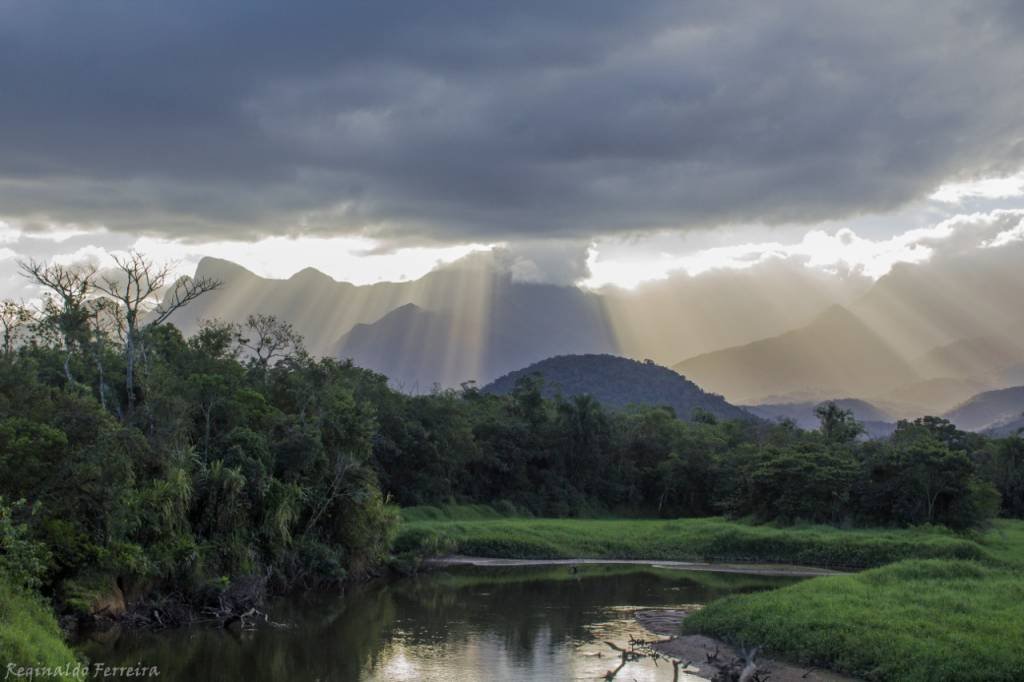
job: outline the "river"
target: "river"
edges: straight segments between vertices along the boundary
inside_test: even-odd
[[[149,632],[102,632],[79,646],[92,661],[114,666],[157,667],[160,681],[337,682],[356,680],[454,682],[501,681],[598,680],[622,661],[606,641],[625,647],[630,637],[656,639],[637,624],[632,614],[640,607],[690,607],[733,593],[774,588],[795,582],[796,578],[685,571],[633,566],[589,565],[578,567],[454,567],[384,583],[360,586],[344,596],[319,594],[277,599],[270,606],[271,619],[288,624],[284,629],[264,628],[248,633],[202,628]],[[653,682],[672,679],[672,667],[665,662],[646,659],[626,663],[615,679]]]

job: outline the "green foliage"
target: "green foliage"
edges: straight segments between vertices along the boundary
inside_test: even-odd
[[[6,504],[0,495],[0,579],[16,587],[35,589],[41,585],[49,562],[49,554],[44,544],[34,540],[29,535],[27,524],[15,522],[15,513],[24,512],[25,500],[20,500],[11,505]]]
[[[721,514],[764,521],[828,523],[840,526],[942,524],[959,529],[981,527],[998,512],[990,482],[999,477],[1003,490],[1013,493],[1020,471],[1008,449],[959,431],[943,420],[929,418],[902,425],[889,441],[858,441],[861,429],[849,413],[828,402],[821,406],[822,431],[811,434],[788,425],[706,419],[682,422],[667,408],[634,406],[613,413],[587,395],[546,399],[543,378],[526,374],[502,397],[469,388],[423,396],[374,395],[379,430],[373,440],[373,461],[385,493],[404,507],[486,504],[501,500],[532,515],[562,517],[617,515],[676,517]],[[980,446],[989,447],[999,460],[984,468],[977,458]]]
[[[848,452],[841,450],[828,450],[824,452],[784,451],[770,451],[757,465],[751,474],[750,494],[754,513],[758,518],[791,521],[802,519],[818,522],[839,522],[849,509],[850,492],[858,473],[857,463]]]
[[[454,521],[495,519],[517,515],[517,511],[513,505],[506,503],[493,506],[487,505],[444,505],[440,507],[430,506],[406,507],[399,510],[402,523],[410,523],[422,521]]]
[[[841,444],[851,442],[864,432],[864,427],[856,421],[851,410],[845,410],[841,408],[832,400],[818,405],[815,409],[815,413],[821,424],[820,430],[826,441],[831,444]]]
[[[705,392],[701,388],[673,370],[660,366],[649,360],[642,362],[618,356],[599,354],[583,354],[551,357],[501,377],[483,388],[483,392],[509,396],[519,391],[517,384],[524,381],[536,381],[539,395],[552,399],[560,396],[568,400],[584,395],[589,396],[611,410],[621,410],[633,405],[669,408],[680,419],[707,423],[719,420],[750,419],[749,414],[725,401],[721,396]]]
[[[1001,512],[1007,516],[1024,519],[1024,439],[1019,435],[1009,437],[987,442],[975,453],[974,458],[978,463],[981,475],[985,480],[990,481],[1001,496]]]
[[[271,363],[240,363],[232,346],[233,332],[211,324],[188,342],[171,326],[139,327],[133,342],[145,351],[136,358],[133,398],[115,390],[117,360],[107,365],[102,379],[98,365],[63,343],[50,344],[40,336],[0,363],[0,497],[27,500],[27,505],[0,511],[3,544],[0,566],[21,567],[15,581],[50,588],[66,597],[65,607],[87,607],[90,591],[78,589],[94,574],[140,580],[163,589],[190,592],[221,576],[270,575],[274,586],[283,589],[297,581],[310,586],[370,574],[385,562],[397,518],[380,491],[371,458],[378,426],[374,407],[360,391],[379,379],[346,363],[314,360],[298,351]]]

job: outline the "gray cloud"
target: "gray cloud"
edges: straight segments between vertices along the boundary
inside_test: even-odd
[[[589,243],[575,241],[547,239],[547,240],[517,241],[505,247],[497,248],[492,251],[497,264],[509,273],[514,281],[565,285],[571,285],[588,277],[590,273],[587,261]]]
[[[67,221],[183,238],[248,238],[270,233],[369,234],[400,242],[547,238],[582,239],[598,234],[743,222],[801,222],[890,209],[927,193],[945,179],[1016,169],[1024,160],[1024,50],[1020,4],[1005,2],[810,3],[564,2],[477,3],[297,2],[68,3],[45,0],[0,0],[0,215],[30,221]]]

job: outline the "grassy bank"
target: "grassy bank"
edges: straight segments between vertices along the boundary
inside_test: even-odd
[[[1024,577],[1015,571],[985,566],[976,562],[940,560],[911,560],[853,575],[818,578],[770,592],[727,597],[716,601],[683,622],[684,631],[714,636],[745,646],[757,645],[773,655],[810,666],[820,666],[872,680],[1024,680]]]
[[[661,559],[665,560],[782,563],[858,569],[879,566],[903,559],[956,559],[995,561],[995,555],[979,542],[938,529],[888,530],[842,530],[819,526],[784,528],[748,525],[717,518],[665,520],[639,520],[545,519],[502,517],[479,510],[464,513],[458,510],[427,512],[407,510],[395,544],[396,553],[410,555],[434,555],[452,553],[489,557],[532,559],[553,558]]]
[[[854,575],[818,578],[771,592],[730,597],[713,602],[683,623],[686,632],[712,635],[740,645],[760,645],[777,657],[845,672],[872,680],[1024,680],[1024,521],[1002,521],[978,539],[986,557],[984,562],[956,560],[903,561]]]
[[[0,575],[0,658],[5,670],[8,663],[28,667],[46,667],[73,666],[78,660],[66,645],[51,609],[36,596],[14,588]],[[47,679],[72,679],[57,677],[50,677]]]

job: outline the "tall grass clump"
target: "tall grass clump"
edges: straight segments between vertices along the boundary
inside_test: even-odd
[[[0,572],[0,660],[6,673],[8,663],[20,667],[42,667],[57,668],[63,666],[74,666],[78,661],[63,639],[60,629],[52,612],[39,596],[23,588],[16,586]],[[48,677],[48,679],[72,679],[59,677]]]

